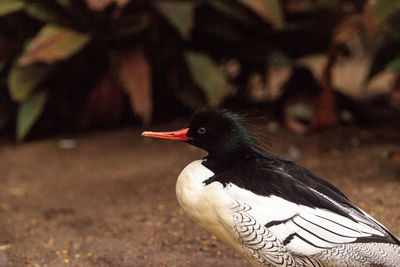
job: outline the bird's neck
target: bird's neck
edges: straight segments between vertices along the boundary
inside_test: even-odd
[[[240,165],[242,165],[250,161],[256,157],[261,156],[258,152],[253,149],[249,148],[242,149],[223,153],[214,154],[216,153],[211,153],[206,157],[204,162],[203,160],[203,165],[215,173],[219,173],[220,172],[231,168]]]

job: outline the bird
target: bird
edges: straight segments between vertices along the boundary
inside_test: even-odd
[[[194,112],[187,127],[176,131],[164,132],[144,131],[141,136],[180,141],[193,145],[206,151],[208,155],[187,165],[177,178],[176,189],[177,200],[185,212],[193,221],[213,234],[239,253],[254,266],[400,266],[400,240],[379,222],[354,204],[337,188],[299,164],[269,153],[264,143],[269,140],[252,126],[244,115],[224,109],[204,107]]]

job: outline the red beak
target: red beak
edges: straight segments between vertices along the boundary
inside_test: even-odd
[[[189,129],[190,128],[186,128],[181,130],[169,132],[152,132],[148,131],[142,132],[142,136],[157,138],[170,140],[185,141],[191,140],[193,138],[186,136],[186,135]]]

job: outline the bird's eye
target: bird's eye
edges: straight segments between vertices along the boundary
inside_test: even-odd
[[[199,129],[198,127],[197,133],[200,134],[205,134],[206,132],[206,128],[204,127],[200,127]]]

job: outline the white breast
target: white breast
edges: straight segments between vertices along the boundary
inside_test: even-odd
[[[185,167],[177,179],[176,190],[177,198],[179,203],[189,217],[201,226],[235,248],[239,245],[234,241],[234,236],[232,232],[232,226],[226,224],[232,221],[232,208],[235,204],[233,199],[224,192],[224,188],[222,184],[218,182],[214,182],[206,186],[203,182],[214,175],[214,173],[203,165],[202,164],[202,160],[196,160]]]
[[[201,159],[191,163],[182,171],[177,180],[176,191],[178,201],[187,214],[191,219],[229,245],[256,265],[263,264],[273,258],[289,260],[293,259],[292,255],[312,256],[319,260],[318,255],[325,257],[322,253],[332,250],[332,257],[339,257],[338,250],[348,243],[349,247],[357,238],[376,236],[385,236],[385,231],[379,228],[379,224],[369,217],[365,217],[322,194],[317,192],[350,215],[344,216],[323,208],[314,208],[292,202],[281,197],[271,195],[267,196],[262,196],[230,183],[224,186],[216,180],[206,186],[204,182],[215,174],[203,165]],[[359,257],[357,253],[352,256]]]

